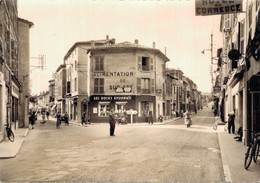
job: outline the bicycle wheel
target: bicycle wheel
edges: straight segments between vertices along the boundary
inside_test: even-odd
[[[255,163],[257,162],[259,154],[260,146],[260,144],[258,143],[256,143],[256,147],[254,157],[253,159]]]
[[[10,130],[8,133],[8,138],[12,143],[14,141],[15,137],[14,138],[14,133]]]
[[[253,156],[252,157],[253,150],[252,145],[249,145],[249,146],[245,155],[244,168],[247,169],[248,169],[249,165],[250,166]]]

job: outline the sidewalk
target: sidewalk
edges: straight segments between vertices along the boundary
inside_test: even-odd
[[[27,135],[29,131],[29,128],[18,128],[17,130],[13,131],[15,136],[15,138],[14,142],[9,141],[8,138],[1,142],[0,145],[0,159],[4,159],[13,158],[16,156],[20,149],[23,143],[24,139]]]
[[[220,125],[217,131],[220,146],[222,162],[225,176],[225,181],[228,182],[260,182],[260,162],[254,163],[253,160],[248,170],[244,170],[244,159],[247,148],[246,144],[245,146],[241,141],[236,141],[234,138],[234,134],[230,134],[226,131],[224,131],[224,125]]]

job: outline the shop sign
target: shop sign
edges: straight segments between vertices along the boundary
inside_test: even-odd
[[[127,110],[126,112],[128,115],[132,115],[130,114],[135,115],[138,113],[136,110],[130,109],[131,110]]]
[[[91,101],[116,101],[125,100],[123,101],[128,100],[132,100],[132,96],[91,96]]]
[[[131,87],[119,87],[116,89],[116,93],[131,93]]]
[[[4,78],[4,76],[2,72],[0,72],[0,84],[3,84]]]
[[[215,15],[224,14],[237,13],[242,12],[242,6],[243,0],[195,0],[195,15],[198,16],[202,16]]]

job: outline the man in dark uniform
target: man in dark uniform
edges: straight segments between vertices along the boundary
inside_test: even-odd
[[[114,133],[116,120],[115,119],[115,115],[114,110],[112,107],[109,114],[109,118],[110,130],[110,136],[115,136]]]

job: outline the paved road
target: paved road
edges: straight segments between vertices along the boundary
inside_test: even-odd
[[[0,160],[0,181],[73,181],[77,182],[82,181],[99,181],[112,182],[116,181],[139,182],[201,182],[224,181],[223,171],[217,134],[212,131],[210,118],[206,117],[207,113],[199,112],[197,117],[193,116],[194,123],[195,125],[188,129],[184,125],[180,125],[182,120],[170,123],[167,125],[116,125],[116,137],[109,137],[109,124],[91,125],[87,127],[77,126],[66,126],[62,125],[60,129],[55,129],[55,121],[48,121],[47,124],[41,126],[37,123],[36,128],[30,131],[19,153],[16,158]]]

